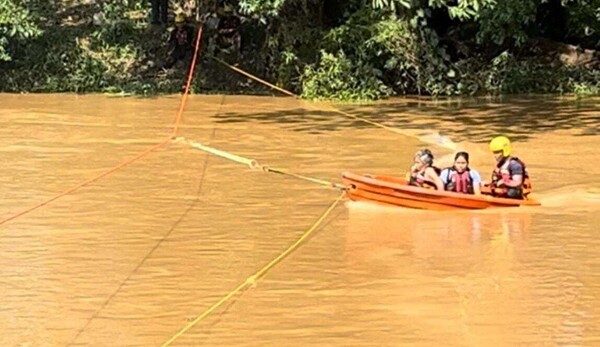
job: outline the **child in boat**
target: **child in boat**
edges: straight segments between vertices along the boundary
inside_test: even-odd
[[[453,166],[442,170],[440,177],[444,185],[445,190],[459,193],[481,195],[481,175],[475,170],[469,168],[469,154],[466,152],[459,152],[455,154]]]
[[[441,171],[433,165],[433,161],[434,157],[432,153],[429,149],[424,149],[416,152],[414,159],[414,163],[411,168],[410,173],[409,184],[414,186],[426,188],[431,188],[439,190],[444,190],[444,185],[438,174]]]

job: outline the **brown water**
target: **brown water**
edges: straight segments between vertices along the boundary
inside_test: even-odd
[[[544,207],[455,213],[418,211],[347,202],[339,206],[312,237],[256,284],[181,336],[173,345],[218,346],[600,346],[600,259],[599,255],[600,169],[597,152],[600,141],[600,99],[512,98],[501,100],[471,100],[436,102],[424,99],[399,99],[368,106],[342,107],[346,111],[402,129],[407,134],[438,142],[438,132],[472,154],[471,164],[487,176],[493,161],[485,146],[490,137],[502,132],[515,139],[514,152],[530,166],[537,195]],[[175,143],[107,177],[35,211],[0,226],[0,346],[92,345],[97,346],[158,346],[293,243],[337,196],[338,192],[305,182],[262,172]],[[56,95],[0,95],[0,151],[2,158],[0,213],[2,219],[91,177],[161,141],[168,134],[178,106],[179,97],[149,99]],[[314,106],[288,98],[228,96],[191,96],[180,135],[271,165],[338,182],[341,171],[403,174],[417,148],[429,146],[445,165],[452,158],[449,150],[331,113],[314,111]]]

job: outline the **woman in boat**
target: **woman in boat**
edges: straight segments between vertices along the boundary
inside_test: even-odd
[[[459,193],[479,195],[481,194],[481,176],[476,170],[469,168],[469,154],[466,152],[458,152],[455,156],[453,166],[442,170],[440,177],[444,185],[445,190]]]
[[[417,187],[430,188],[440,190],[444,190],[444,185],[439,176],[440,170],[433,165],[433,161],[434,157],[432,153],[429,149],[424,149],[416,152],[414,159],[414,163],[411,168],[410,175],[409,184]]]

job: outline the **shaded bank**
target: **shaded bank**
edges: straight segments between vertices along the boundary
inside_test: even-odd
[[[238,54],[227,54],[216,45],[217,30],[205,26],[201,49],[200,66],[192,89],[194,93],[228,92],[235,93],[264,93],[266,88],[248,80],[210,59],[212,53],[248,71],[311,99],[370,100],[394,95],[411,94],[442,96],[455,95],[487,95],[529,93],[574,93],[578,95],[596,95],[600,93],[600,11],[600,0],[580,1],[507,1],[496,4],[490,1],[465,0],[456,5],[441,1],[309,1],[242,0],[230,2],[242,21],[238,28],[242,40]],[[169,70],[160,69],[167,57],[168,28],[149,25],[149,5],[141,0],[106,2],[100,1],[50,2],[35,0],[16,2],[12,0],[0,6],[0,91],[17,92],[101,92],[147,94],[180,92],[188,66],[183,62]],[[191,19],[219,13],[218,1],[200,0],[197,8],[189,7],[189,1],[174,1],[172,11],[186,10]]]

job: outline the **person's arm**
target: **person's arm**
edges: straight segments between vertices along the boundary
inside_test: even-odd
[[[503,169],[501,172],[501,179],[498,184],[508,187],[519,187],[522,185],[523,179],[524,168],[519,162],[515,161],[511,161],[509,165],[510,171],[514,172],[513,173],[513,177],[511,178],[509,173]]]
[[[427,179],[435,184],[438,191],[439,190],[444,191],[444,185],[441,179],[437,174],[433,168],[429,167],[428,167],[425,172],[426,176],[427,174]]]
[[[410,172],[411,174],[417,172],[419,168],[419,165],[415,163],[416,164],[413,164],[410,168]]]
[[[523,175],[514,175],[512,179],[505,180],[503,176],[502,182],[503,184],[504,185],[508,187],[520,187],[523,181]]]
[[[450,171],[448,170],[450,169],[446,169],[442,170],[439,176],[444,186],[444,188],[447,183],[448,185]]]
[[[474,195],[481,195],[481,190],[482,182],[480,174],[476,171],[471,169],[469,173],[470,173],[472,181]]]

